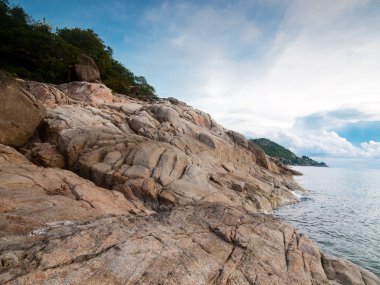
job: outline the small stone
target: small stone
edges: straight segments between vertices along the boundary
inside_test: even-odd
[[[232,182],[232,189],[236,191],[241,192],[244,190],[245,186],[245,182],[241,181],[235,181],[237,180],[233,181]]]

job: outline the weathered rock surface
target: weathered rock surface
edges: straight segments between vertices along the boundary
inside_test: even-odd
[[[45,116],[46,112],[45,107],[33,96],[28,92],[23,89],[21,89],[17,81],[9,77],[0,70],[0,143],[18,147],[23,146],[33,134],[35,130]]]
[[[63,155],[57,150],[56,146],[52,145],[48,143],[36,143],[31,146],[31,148],[30,152],[25,154],[26,157],[35,164],[40,166],[65,169],[65,159]]]
[[[67,95],[53,85],[49,84],[42,83],[30,81],[26,81],[28,82],[24,82],[24,89],[28,91],[33,94],[34,94],[35,98],[49,108],[54,108],[59,104],[69,104],[70,100]]]
[[[109,214],[122,214],[128,212],[135,213],[146,210],[141,202],[136,205],[125,197],[122,193],[101,188],[69,171],[57,169],[38,167],[29,162],[26,158],[11,147],[0,145],[0,238],[10,235],[26,234],[33,230],[47,223],[69,220],[74,221],[103,216]]]
[[[292,179],[289,170],[269,159],[261,150],[250,145],[243,135],[225,129],[214,121],[210,116],[176,100],[158,100],[151,102],[134,100],[124,96],[113,95],[107,87],[98,83],[78,82],[42,88],[40,83],[25,82],[26,87],[49,108],[39,143],[48,143],[56,148],[65,158],[65,164],[67,168],[105,188],[123,191],[144,181],[145,185],[150,185],[152,189],[147,191],[134,186],[133,195],[146,199],[157,205],[182,205],[195,202],[221,202],[231,206],[241,206],[253,211],[269,211],[273,208],[298,201],[290,191],[299,188]],[[231,181],[244,181],[244,187],[238,191]],[[49,89],[52,95],[48,96]]]
[[[253,146],[240,134],[224,129],[208,115],[172,98],[150,102],[136,100],[113,94],[104,85],[81,82],[74,82],[60,86],[46,85],[34,82],[24,82],[24,87],[48,107],[48,115],[33,137],[21,150],[25,156],[10,147],[0,145],[0,284],[11,284],[313,284],[355,284],[372,285],[380,282],[373,274],[346,261],[326,256],[313,241],[282,222],[262,213],[278,206],[298,201],[290,191],[301,190],[293,180],[289,169],[266,156],[261,149]]]
[[[0,274],[0,282],[7,284],[269,284],[359,284],[368,285],[379,284],[379,280],[373,274],[346,261],[331,258],[321,253],[314,242],[291,227],[268,216],[255,214],[220,204],[202,204],[204,205],[176,207],[172,211],[159,213],[148,217],[128,214],[80,222],[69,221],[47,225],[29,235],[3,238],[0,248],[4,253],[0,256],[4,273]]]

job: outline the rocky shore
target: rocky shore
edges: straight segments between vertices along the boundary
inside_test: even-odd
[[[298,201],[291,191],[303,191],[292,179],[292,170],[265,155],[262,150],[239,133],[226,129],[213,120],[209,115],[173,98],[142,101],[114,93],[101,83],[73,82],[57,86],[35,82],[12,79],[1,73],[0,80],[0,284],[364,284],[380,284],[380,280],[373,274],[347,261],[328,256],[320,251],[316,243],[287,224],[267,214],[274,208]]]

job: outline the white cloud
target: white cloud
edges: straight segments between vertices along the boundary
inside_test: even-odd
[[[262,135],[284,146],[289,147],[292,151],[298,155],[320,156],[337,157],[360,157],[364,155],[364,152],[360,149],[355,147],[344,138],[341,137],[336,133],[332,131],[306,132],[298,132],[293,129],[282,130],[284,129],[279,129],[274,132],[270,131]],[[247,136],[259,137],[253,133]]]
[[[355,109],[339,109],[325,112],[316,113],[303,117],[297,118],[296,123],[290,128],[273,128],[248,132],[245,133],[248,138],[266,137],[290,149],[295,153],[299,155],[305,155],[317,157],[343,158],[375,159],[380,158],[380,142],[372,140],[368,141],[362,141],[359,145],[354,145],[348,140],[338,134],[335,130],[342,130],[347,133],[353,140],[357,141],[361,139],[365,140],[368,136],[367,131],[370,135],[375,131],[380,128],[380,124],[376,115],[359,111]],[[357,126],[360,126],[359,133],[356,133],[358,129]]]
[[[367,156],[371,158],[380,158],[380,142],[370,141],[369,142],[365,142],[361,144],[361,146],[364,150]]]
[[[131,57],[135,59],[128,64],[139,74],[146,74],[161,96],[173,96],[209,113],[217,120],[227,127],[244,133],[267,134],[287,140],[294,149],[304,152],[330,154],[334,156],[370,156],[377,152],[371,143],[357,147],[335,133],[331,124],[344,124],[348,120],[329,118],[315,130],[307,130],[294,126],[296,118],[335,109],[357,109],[366,114],[380,114],[380,85],[377,80],[380,76],[380,18],[379,7],[374,1],[356,0],[342,0],[246,1],[242,0],[230,3],[221,1],[204,4],[197,2],[164,2],[160,7],[146,12],[144,19],[146,26],[152,29],[144,37],[146,46]]]
[[[282,128],[277,130],[258,135],[254,133],[247,134],[248,137],[266,137],[288,148],[298,155],[306,155],[315,157],[342,158],[352,158],[371,159],[380,158],[380,142],[370,141],[361,143],[359,147],[354,146],[346,139],[339,136],[335,131],[325,131],[321,130],[317,132],[298,132],[293,129],[283,130]]]
[[[290,2],[289,11],[287,15],[287,24],[298,26],[301,25],[307,28],[314,27],[319,27],[327,24],[328,25],[333,22],[338,18],[343,15],[354,10],[367,5],[369,1],[365,0],[330,0],[326,1],[302,0],[295,0]]]
[[[306,116],[296,118],[292,129],[297,129],[300,131],[312,132],[313,131],[318,132],[322,130],[337,130],[350,124],[355,124],[363,122],[379,122],[379,113],[374,113],[363,111],[353,108],[347,108],[341,109],[331,110],[320,112],[310,114]]]

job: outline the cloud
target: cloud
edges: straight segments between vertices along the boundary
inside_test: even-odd
[[[317,157],[342,158],[357,158],[374,159],[380,157],[380,143],[376,141],[376,137],[380,142],[380,121],[377,121],[377,115],[363,112],[355,109],[338,109],[310,114],[306,116],[297,118],[294,125],[290,128],[284,129],[280,128],[274,129],[268,129],[263,132],[250,132],[246,133],[248,137],[266,137],[271,139],[280,144],[289,148],[298,155],[305,155]]]
[[[380,120],[380,85],[377,81],[380,77],[380,6],[376,0],[263,0],[251,1],[247,0],[175,1],[171,0],[153,1],[131,1],[111,0],[105,4],[96,0],[89,10],[86,3],[79,3],[74,12],[69,4],[62,11],[66,16],[52,18],[68,18],[71,24],[92,27],[114,48],[115,57],[137,74],[144,75],[162,97],[175,97],[211,114],[215,119],[226,127],[247,134],[275,138],[302,154],[320,154],[338,156],[374,156],[377,150],[373,143],[380,140],[370,129],[378,130],[375,126]],[[54,7],[52,15],[56,15],[56,5],[40,0],[31,5],[38,12],[47,10],[38,7]],[[368,136],[359,136],[359,131],[364,129]],[[77,17],[83,13],[84,17]]]
[[[359,148],[355,147],[346,139],[339,136],[336,132],[332,131],[322,131],[318,133],[305,133],[301,134],[297,133],[291,133],[287,136],[290,139],[288,143],[293,151],[298,154],[306,154],[310,156],[317,156],[321,157],[325,156],[330,157],[342,157],[346,158],[359,157],[367,157],[366,152]]]
[[[377,64],[380,60],[380,19],[371,1],[335,0],[331,1],[265,1],[265,9],[277,18],[265,22],[242,4],[247,1],[236,1],[234,5],[204,6],[197,4],[174,4],[168,1],[162,6],[163,12],[152,11],[154,23],[164,24],[163,29],[171,31],[161,39],[166,47],[155,55],[165,63],[175,61],[175,70],[168,79],[172,86],[165,89],[163,95],[169,96],[170,91],[174,89],[174,95],[207,112],[228,128],[237,130],[250,136],[265,136],[276,140],[300,154],[339,157],[375,157],[378,150],[361,143],[369,143],[370,137],[364,137],[355,145],[351,144],[354,136],[345,137],[350,126],[363,126],[363,121],[372,121],[380,116],[380,86],[377,82],[380,74]]]
[[[330,109],[349,109],[379,105],[380,86],[377,82],[380,75],[380,70],[377,64],[380,60],[380,25],[378,7],[373,7],[371,1],[336,0],[332,1],[233,1],[209,2],[167,1],[146,11],[143,18],[147,33],[143,39],[148,40],[130,63],[139,74],[146,74],[158,91],[159,95],[164,97],[173,96],[209,113],[228,127],[243,132],[279,128],[285,129],[292,127],[297,117]],[[240,114],[229,111],[245,108]]]
[[[380,158],[380,142],[370,141],[369,142],[365,142],[361,144],[361,146],[364,150],[367,156],[371,158]]]
[[[274,132],[270,131],[264,134],[263,137],[266,137],[288,148],[298,155],[306,155],[316,157],[341,157],[348,158],[369,157],[365,150],[354,146],[346,139],[339,136],[336,132],[332,131],[306,132],[300,133],[292,129],[286,130],[280,129]],[[248,137],[262,137],[251,134],[248,134]]]
[[[380,142],[373,141],[363,142],[358,146],[355,146],[345,138],[341,137],[335,131],[321,131],[318,133],[298,133],[291,130],[280,130],[276,132],[269,132],[263,136],[268,138],[288,148],[298,155],[305,155],[314,157],[345,158],[345,159],[352,158],[371,159],[380,158]],[[257,136],[247,135],[250,137],[260,137],[262,136]]]
[[[287,22],[289,25],[300,26],[300,25],[307,28],[323,27],[325,25],[329,26],[331,22],[335,22],[343,16],[347,15],[347,13],[351,12],[366,6],[371,1],[363,0],[344,0],[314,1],[296,0],[290,2],[287,18]]]
[[[345,108],[341,109],[338,109],[320,112],[314,113],[304,116],[296,118],[293,128],[302,130],[313,131],[318,131],[322,129],[327,130],[335,130],[339,129],[350,128],[349,126],[353,126],[362,125],[366,122],[371,120],[375,120],[374,122],[376,125],[376,120],[378,120],[378,114],[373,114],[362,111],[357,109],[351,108]]]

